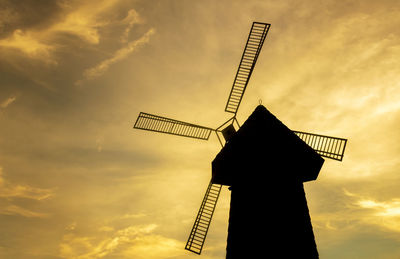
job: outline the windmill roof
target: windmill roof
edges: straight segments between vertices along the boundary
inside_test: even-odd
[[[308,181],[316,179],[322,166],[324,159],[279,120],[263,106],[259,105],[230,140],[225,145],[212,162],[212,178],[214,183],[222,184],[231,186],[237,183],[243,182],[281,180],[287,180]]]

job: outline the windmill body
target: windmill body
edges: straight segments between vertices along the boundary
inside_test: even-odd
[[[325,160],[282,123],[264,107],[259,105],[234,136],[224,146],[212,163],[212,182],[216,184],[229,185],[231,190],[231,202],[227,244],[227,258],[265,258],[269,255],[280,255],[276,258],[317,258],[318,254],[315,242],[303,186],[304,181],[315,180]]]
[[[185,249],[197,254],[201,254],[221,190],[223,185],[231,187],[231,204],[228,233],[227,258],[269,258],[270,254],[278,258],[314,258],[318,256],[303,186],[303,182],[316,179],[324,161],[321,156],[335,160],[342,161],[347,141],[346,139],[290,130],[264,107],[259,105],[241,128],[236,118],[239,107],[270,27],[268,23],[253,22],[244,49],[225,108],[226,112],[233,114],[230,119],[215,129],[152,114],[141,112],[133,127],[138,129],[203,140],[208,140],[212,132],[215,132],[222,147],[221,151],[212,162],[212,177],[206,191],[188,238]]]

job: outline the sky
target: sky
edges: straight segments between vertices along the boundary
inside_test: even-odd
[[[271,23],[270,29],[238,113],[238,121],[242,124],[260,102],[291,129],[349,139],[343,161],[326,160],[317,180],[304,184],[318,250],[322,259],[345,258],[400,258],[400,59],[400,3],[396,0],[333,1],[307,0],[278,1],[238,0],[203,1],[177,0],[60,0],[56,1],[36,0],[13,1],[0,0],[0,258],[83,258],[177,259],[190,258],[216,259],[225,257],[230,194],[226,187],[222,191],[201,258],[183,249],[211,175],[211,162],[221,148],[215,134],[207,141],[137,130],[131,128],[141,111],[214,128],[231,118],[224,110],[252,21]]]

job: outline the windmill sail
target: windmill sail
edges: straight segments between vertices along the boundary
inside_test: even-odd
[[[267,34],[270,27],[270,24],[255,22],[253,22],[246,44],[239,66],[237,73],[234,80],[233,85],[224,111],[236,114],[249,80],[252,73],[258,57],[262,47]]]
[[[171,134],[181,136],[194,138],[199,139],[208,140],[211,133],[213,129],[189,123],[163,117],[146,113],[141,112],[138,117],[135,123],[134,128],[139,129],[157,132]]]
[[[321,135],[316,134],[297,131],[293,131],[296,135],[306,143],[312,148],[319,154],[324,157],[340,161],[342,161],[345,149],[347,143],[347,139],[340,138]]]
[[[206,238],[211,221],[216,205],[222,186],[218,184],[214,184],[210,181],[195,221],[185,247],[185,249],[200,255]]]

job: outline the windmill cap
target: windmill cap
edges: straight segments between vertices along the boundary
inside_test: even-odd
[[[287,180],[301,181],[304,182],[316,179],[323,164],[324,159],[279,120],[262,105],[258,105],[254,111],[249,117],[238,131],[216,156],[212,163],[212,179],[213,183],[221,184],[231,186],[236,183],[256,181]]]

